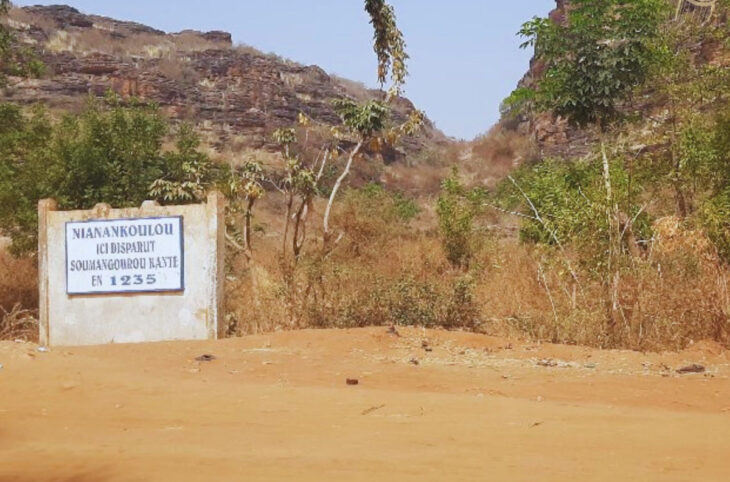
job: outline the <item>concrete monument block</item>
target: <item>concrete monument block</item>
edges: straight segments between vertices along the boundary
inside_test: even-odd
[[[148,200],[139,208],[114,209],[104,203],[84,211],[58,211],[54,200],[39,201],[39,250],[40,340],[42,344],[62,346],[177,340],[212,339],[225,334],[223,310],[225,201],[220,193],[212,192],[203,205],[163,206]]]

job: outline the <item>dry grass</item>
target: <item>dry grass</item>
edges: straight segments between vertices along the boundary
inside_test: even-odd
[[[0,245],[0,308],[9,310],[18,303],[24,307],[35,308],[38,302],[37,281],[37,271],[36,260],[33,258],[26,258],[18,259],[14,258],[9,254]]]
[[[222,48],[221,44],[209,40],[193,32],[184,32],[177,34],[163,36],[147,33],[139,33],[132,36],[124,37],[115,36],[112,32],[97,28],[78,31],[54,30],[48,33],[49,37],[45,47],[52,52],[72,52],[80,54],[99,53],[123,57],[140,57],[152,59],[166,58],[181,53],[187,53]]]
[[[510,172],[524,163],[532,161],[537,156],[537,149],[532,139],[527,136],[498,124],[487,133],[472,141],[470,152],[463,158],[463,172],[472,185],[481,185],[492,188],[501,180],[505,178]]]
[[[20,304],[16,304],[9,311],[0,306],[0,340],[9,340],[38,341],[38,329],[37,312],[33,310],[22,309]]]
[[[330,76],[334,82],[340,85],[344,90],[347,95],[359,101],[365,101],[372,98],[372,94],[368,88],[364,83],[344,78],[335,74],[330,74]]]
[[[201,73],[197,71],[183,58],[174,54],[171,54],[160,59],[157,64],[157,70],[168,79],[187,85],[193,85],[197,84],[201,81],[202,77]]]
[[[254,265],[239,260],[231,264],[232,275],[228,293],[229,318],[234,334],[307,327],[342,327],[395,324],[437,326],[560,343],[645,350],[680,349],[698,340],[711,339],[727,345],[730,341],[730,301],[728,297],[730,269],[720,262],[701,233],[674,226],[670,237],[659,224],[650,254],[627,265],[622,275],[620,296],[625,317],[613,331],[608,329],[603,281],[578,268],[578,284],[568,273],[563,255],[551,250],[520,244],[512,237],[484,236],[468,272],[454,268],[446,261],[432,214],[428,211],[411,223],[398,223],[361,202],[353,204],[345,196],[338,206],[332,223],[345,234],[335,251],[324,260],[317,253],[322,241],[314,231],[306,254],[294,269],[281,262],[280,236],[284,211],[283,201],[271,193],[254,221],[266,229],[257,234]],[[323,205],[316,203],[312,226],[318,226]],[[573,266],[580,266],[577,254],[566,252]]]
[[[38,332],[35,308],[38,304],[38,287],[37,270],[35,258],[24,258],[18,259],[13,257],[5,251],[7,241],[0,237],[0,340],[7,340],[22,339],[28,341],[35,341],[38,337]]]
[[[593,278],[589,273],[578,270],[579,284],[568,274],[563,255],[505,241],[492,253],[490,274],[477,287],[477,296],[485,317],[490,320],[485,327],[488,332],[503,334],[521,334],[537,340],[603,347],[618,347],[642,350],[680,349],[698,340],[711,339],[727,345],[730,341],[730,301],[728,294],[730,269],[719,260],[704,236],[696,232],[679,230],[669,239],[656,237],[648,257],[631,260],[623,271],[619,295],[622,307],[622,318],[618,326],[612,330],[607,323],[606,292],[601,280]],[[574,266],[579,266],[577,257],[569,254]]]
[[[47,35],[49,35],[56,30],[56,25],[54,21],[47,17],[31,13],[21,8],[12,7],[7,16],[10,26],[14,28],[22,31],[30,29],[32,27],[36,27],[42,30]]]

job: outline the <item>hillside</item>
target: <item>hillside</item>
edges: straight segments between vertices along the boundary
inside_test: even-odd
[[[186,31],[169,34],[144,25],[85,14],[69,6],[35,6],[11,9],[8,23],[15,31],[20,42],[36,50],[47,67],[46,74],[39,79],[11,79],[11,87],[5,91],[4,100],[27,104],[38,103],[60,110],[79,110],[88,95],[103,96],[109,89],[127,98],[134,97],[159,104],[172,119],[194,122],[209,144],[223,152],[275,147],[270,136],[275,129],[294,125],[300,112],[325,125],[337,125],[340,121],[333,109],[331,100],[347,96],[360,100],[382,97],[382,92],[367,89],[360,84],[330,75],[317,66],[306,66],[243,46],[233,46],[230,33]],[[418,153],[447,143],[446,137],[427,120],[425,127],[416,137],[405,138],[399,150],[383,152],[386,162],[394,162],[408,154]],[[393,120],[401,123],[415,107],[408,99],[397,99]]]
[[[543,33],[575,28],[577,36],[551,35],[546,40],[581,39],[534,60],[519,87],[556,88],[556,83],[540,84],[549,69],[571,67],[587,75],[562,75],[561,100],[586,92],[600,97],[587,111],[618,112],[599,140],[597,121],[572,126],[546,102],[506,111],[500,124],[472,143],[451,143],[428,123],[423,133],[405,140],[405,155],[347,156],[356,145],[377,149],[382,137],[336,137],[328,127],[338,122],[330,101],[341,94],[361,99],[379,95],[322,72],[231,44],[230,36],[222,32],[166,34],[137,24],[84,15],[67,7],[13,9],[10,21],[26,45],[34,45],[50,69],[40,80],[10,79],[9,100],[43,104],[52,111],[79,109],[89,93],[100,97],[107,90],[158,102],[174,120],[193,120],[206,141],[200,150],[176,151],[156,117],[134,112],[135,105],[102,109],[64,123],[55,118],[35,120],[32,110],[8,106],[5,203],[4,231],[32,257],[7,263],[1,304],[9,311],[7,324],[32,338],[32,315],[36,275],[32,271],[37,200],[42,197],[60,198],[68,208],[91,207],[101,199],[113,205],[136,205],[149,198],[172,201],[149,188],[159,181],[195,187],[187,201],[209,188],[223,189],[229,201],[226,318],[231,335],[303,328],[356,327],[393,324],[451,328],[562,343],[647,350],[683,349],[704,338],[730,345],[730,175],[730,123],[727,1],[707,21],[674,12],[668,0],[613,0],[609,3],[584,2],[570,10],[562,0],[548,18],[538,19]],[[594,66],[613,80],[615,61],[628,62],[633,76],[616,92],[574,87],[569,81],[590,77],[575,52],[601,52]],[[322,125],[320,133],[303,125],[276,149],[270,142],[274,128],[292,125],[301,111]],[[232,164],[223,177],[198,177],[207,155]],[[156,135],[137,144],[151,149],[131,151],[124,141],[138,138],[140,122]],[[330,163],[315,135],[337,139]],[[567,20],[583,10],[591,29]],[[376,110],[359,110],[355,120],[379,118]],[[621,12],[644,7],[654,20]],[[413,105],[401,99],[400,119]],[[151,159],[149,166],[133,171],[139,159]],[[22,291],[15,272],[28,273]],[[639,65],[629,63],[634,55],[646,55]],[[596,22],[613,29],[609,39]],[[634,48],[625,54],[624,39]]]

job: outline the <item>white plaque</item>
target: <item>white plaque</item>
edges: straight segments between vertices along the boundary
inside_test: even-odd
[[[184,253],[182,216],[170,217],[98,220],[79,222],[67,222],[65,226],[67,295],[184,291]]]

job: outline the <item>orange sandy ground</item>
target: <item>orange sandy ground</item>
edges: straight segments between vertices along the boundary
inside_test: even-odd
[[[300,331],[209,342],[187,342],[56,349],[41,354],[33,344],[0,342],[0,481],[224,481],[232,480],[311,481],[468,481],[730,481],[730,354],[710,343],[700,343],[680,354],[651,354],[523,343],[476,335],[401,328],[399,337],[382,328],[342,331]],[[673,370],[690,363],[706,364],[706,374],[679,375]],[[218,359],[200,363],[194,358],[208,352]],[[359,386],[347,386],[346,378],[358,378]],[[432,351],[423,349],[424,339]]]

